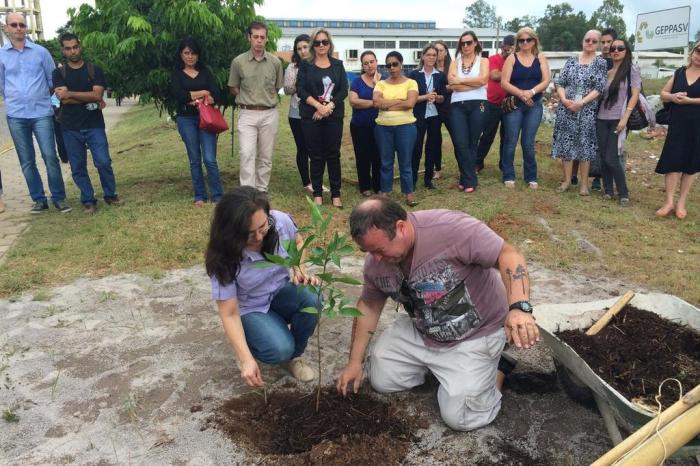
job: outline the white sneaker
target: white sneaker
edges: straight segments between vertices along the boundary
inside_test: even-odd
[[[515,188],[515,181],[509,180],[504,182],[505,187],[511,189]]]
[[[536,182],[528,182],[528,184],[529,188],[534,190],[538,189],[538,183]]]
[[[315,379],[316,375],[312,368],[303,362],[302,357],[298,357],[281,364],[281,366],[285,369],[294,377],[298,380],[302,382],[309,382]]]

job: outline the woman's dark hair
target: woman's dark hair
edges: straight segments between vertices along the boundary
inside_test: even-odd
[[[195,69],[200,70],[204,68],[205,64],[202,53],[201,48],[198,42],[195,38],[191,37],[184,37],[179,43],[177,51],[177,56],[176,61],[181,69],[184,69],[185,65],[181,57],[182,51],[186,48],[190,48],[192,52],[198,55],[198,60],[195,65]]]
[[[448,71],[452,60],[449,52],[449,48],[446,43],[442,40],[437,40],[432,43],[435,45],[441,45],[444,49],[446,53],[445,56],[443,64],[443,69],[446,75]],[[436,62],[436,66],[437,68],[437,64]]]
[[[370,55],[377,59],[376,55],[373,51],[369,50],[365,50],[360,56],[361,72],[361,74],[364,74],[365,72],[364,68],[362,64],[364,57]]]
[[[292,63],[298,64],[302,59],[297,50],[297,46],[299,42],[305,42],[310,45],[310,36],[307,34],[301,34],[296,37],[294,41],[292,58],[291,59]]]
[[[403,57],[401,53],[397,51],[392,51],[388,53],[385,58],[385,63],[391,57],[396,58],[402,65],[403,63]]]
[[[482,47],[475,32],[473,31],[464,31],[460,36],[457,42],[455,57],[456,58],[461,54],[462,46],[461,47],[462,38],[468,35],[472,36],[475,42],[475,57],[480,57],[481,51],[482,51]]]
[[[604,107],[608,109],[612,108],[612,107],[617,100],[620,89],[620,86],[623,81],[629,83],[631,78],[632,56],[630,45],[624,38],[620,38],[613,40],[611,47],[617,42],[622,42],[626,49],[625,55],[610,84],[608,95],[604,103]],[[628,100],[631,96],[627,96]]]
[[[210,237],[205,256],[205,265],[207,274],[217,279],[222,286],[232,283],[236,278],[240,270],[240,265],[250,232],[252,216],[260,210],[264,211],[272,221],[270,214],[270,206],[266,193],[258,191],[254,188],[249,186],[242,186],[223,196],[215,208],[210,231]],[[263,240],[261,253],[276,253],[279,243],[279,236],[273,223]]]

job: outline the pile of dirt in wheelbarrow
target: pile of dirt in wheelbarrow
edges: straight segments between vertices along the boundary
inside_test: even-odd
[[[684,393],[700,383],[700,333],[691,328],[666,320],[654,313],[637,309],[628,305],[608,323],[606,327],[597,334],[592,336],[585,335],[585,330],[570,330],[559,332],[558,337],[572,347],[598,375],[631,401],[636,402],[656,410],[657,404],[654,398],[658,393],[658,387],[664,379],[673,378],[681,382]],[[679,388],[677,382],[669,381],[664,384],[660,400],[664,409],[679,399]]]
[[[267,405],[262,393],[254,392],[229,400],[207,421],[234,441],[263,456],[262,464],[282,464],[286,465],[317,464],[329,465],[364,464],[399,464],[406,455],[412,442],[417,440],[413,432],[428,425],[416,414],[409,414],[410,402],[384,402],[363,391],[356,395],[352,394],[344,398],[338,395],[334,387],[327,387],[322,393],[318,412],[316,412],[316,391],[305,393],[290,391],[268,393]]]

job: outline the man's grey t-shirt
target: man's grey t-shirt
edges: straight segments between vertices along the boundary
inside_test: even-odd
[[[495,266],[505,241],[483,223],[462,212],[446,210],[430,210],[410,213],[408,219],[415,229],[415,239],[409,275],[405,277],[399,265],[375,260],[370,253],[366,256],[364,268],[364,285],[361,298],[365,301],[380,301],[389,297],[403,304],[411,316],[416,327],[428,343],[450,344],[491,334],[502,326],[508,310],[506,292],[500,273]]]

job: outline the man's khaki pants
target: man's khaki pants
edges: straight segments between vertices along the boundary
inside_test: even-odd
[[[271,174],[272,158],[277,130],[279,125],[279,116],[277,108],[266,110],[251,110],[241,109],[238,122],[238,133],[240,152],[240,186],[252,186],[261,191],[267,191]]]
[[[424,383],[427,372],[431,371],[440,383],[437,396],[442,419],[452,429],[462,431],[473,430],[491,423],[499,412],[501,405],[501,393],[496,387],[496,376],[498,364],[506,339],[502,328],[489,335],[462,342],[450,347],[438,347],[426,346],[423,339],[408,316],[404,314],[379,336],[370,353],[367,364],[367,371],[371,385],[377,392],[386,393],[408,390]]]

